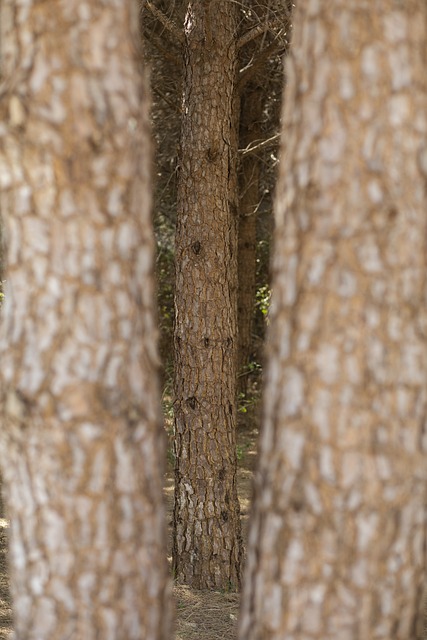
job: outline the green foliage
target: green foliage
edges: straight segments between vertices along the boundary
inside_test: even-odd
[[[257,289],[256,296],[256,306],[265,318],[267,317],[269,309],[271,297],[271,292],[270,288],[268,284],[264,284]]]
[[[271,294],[269,266],[270,262],[270,231],[268,221],[271,217],[271,211],[266,209],[259,217],[259,226],[258,235],[261,236],[257,243],[256,278],[256,292],[253,327],[255,360],[260,361],[262,358],[260,346],[264,340]]]
[[[238,413],[242,414],[246,414],[255,408],[258,402],[259,398],[257,393],[250,392],[252,393],[240,393],[238,399]],[[253,362],[249,366],[250,369],[251,367],[251,371],[261,372],[261,364]]]
[[[239,461],[243,460],[246,454],[250,447],[250,443],[247,443],[243,444],[239,444],[236,446],[236,450],[237,460]]]

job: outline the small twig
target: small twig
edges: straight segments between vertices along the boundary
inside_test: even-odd
[[[249,145],[246,148],[238,150],[242,157],[244,157],[257,151],[263,148],[270,146],[280,138],[280,133],[278,133],[273,136],[261,142],[254,145],[253,143]]]
[[[177,44],[182,45],[184,42],[184,35],[171,19],[167,16],[160,10],[149,0],[145,0],[145,4],[152,14],[165,28]]]
[[[167,104],[176,112],[181,115],[181,110],[180,106],[179,106],[170,99],[156,87],[153,87],[153,93],[163,100]]]
[[[278,19],[271,21],[269,21],[259,24],[251,29],[240,37],[237,42],[237,49],[241,48],[259,36],[269,31],[274,31],[278,27],[283,28],[283,20]]]

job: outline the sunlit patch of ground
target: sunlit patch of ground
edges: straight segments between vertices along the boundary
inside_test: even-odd
[[[206,592],[200,592],[194,591],[184,586],[175,586],[174,591],[176,602],[177,615],[176,632],[176,640],[230,640],[235,637],[239,602],[239,595],[234,593]]]

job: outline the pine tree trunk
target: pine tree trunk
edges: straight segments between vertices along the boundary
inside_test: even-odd
[[[8,514],[11,520],[10,561],[17,638],[24,640],[105,639],[163,640],[169,637],[164,519],[161,494],[163,442],[159,408],[153,273],[153,241],[150,220],[150,155],[147,88],[139,73],[138,34],[131,35],[131,26],[138,24],[137,5],[129,0],[119,3],[2,1],[2,59],[6,93],[2,96],[0,134],[0,205],[5,224],[8,268],[0,345],[0,385],[2,420],[0,457],[7,486]]]
[[[230,200],[235,182],[235,151],[230,130],[232,123],[232,103],[236,64],[235,44],[236,8],[234,4],[205,0],[189,4],[185,25],[185,80],[176,238],[175,343],[175,437],[176,462],[173,559],[174,574],[178,580],[197,588],[238,588],[240,581],[241,542],[239,506],[236,487],[235,413],[237,340],[236,330],[237,242],[236,206]]]
[[[254,153],[243,156],[240,163],[239,180],[240,193],[239,214],[238,249],[238,332],[239,336],[238,357],[238,392],[247,393],[247,376],[252,350],[252,330],[255,304],[256,282],[257,216],[260,197],[260,158]],[[240,145],[244,149],[261,141],[262,135],[261,123],[263,104],[263,97],[262,88],[257,85],[249,85],[245,90],[242,100],[240,124]]]
[[[273,294],[263,420],[254,514],[251,526],[239,638],[243,640],[358,640],[365,638],[384,640],[418,638],[422,590],[426,566],[426,476],[427,264],[427,202],[425,189],[427,170],[426,4],[418,0],[381,0],[363,5],[332,0],[326,9],[318,3],[298,2],[294,23],[294,43],[287,69],[288,84],[285,99],[282,161],[277,199]]]

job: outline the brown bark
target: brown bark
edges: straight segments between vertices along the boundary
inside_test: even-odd
[[[205,0],[189,4],[185,25],[185,79],[176,237],[175,344],[175,438],[176,458],[173,562],[176,579],[197,588],[238,588],[240,581],[241,542],[239,508],[236,487],[235,409],[237,336],[236,327],[237,224],[235,203],[230,201],[235,180],[235,151],[230,130],[232,125],[232,103],[236,64],[235,40],[236,26],[236,6],[232,3]]]
[[[239,209],[238,254],[238,333],[239,337],[238,350],[238,391],[246,394],[248,366],[250,362],[252,347],[252,329],[255,303],[256,283],[257,214],[260,197],[260,160],[256,153],[244,155],[241,160],[239,170],[239,192],[240,196]],[[263,92],[261,87],[257,85],[250,85],[243,91],[240,124],[240,145],[244,149],[257,142],[261,142],[263,134],[261,124],[263,104]]]
[[[153,241],[150,220],[150,155],[147,88],[139,72],[138,34],[131,35],[131,26],[138,23],[134,2],[48,2],[3,0],[2,5],[2,56],[4,79],[0,124],[0,204],[6,231],[8,274],[2,317],[0,382],[2,421],[0,456],[7,485],[8,511],[11,521],[10,558],[16,632],[18,639],[163,639],[169,637],[164,519],[161,494],[163,442],[159,408],[153,275]]]
[[[254,513],[249,536],[248,559],[239,637],[243,640],[359,640],[364,637],[384,640],[418,638],[422,589],[426,566],[426,373],[427,357],[426,252],[427,103],[426,70],[427,7],[419,0],[354,3],[333,0],[326,11],[316,2],[298,2],[294,24],[294,43],[287,69],[288,86],[285,95],[283,140],[287,151],[282,158],[276,206],[277,227],[273,271],[273,293],[263,420]]]

